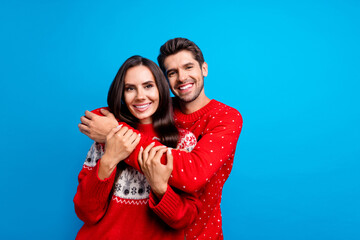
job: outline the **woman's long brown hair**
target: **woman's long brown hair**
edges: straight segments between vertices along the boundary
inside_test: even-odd
[[[127,59],[120,68],[115,77],[110,87],[107,100],[110,110],[118,120],[122,121],[135,128],[140,121],[132,115],[126,105],[124,99],[124,95],[125,77],[127,70],[133,67],[142,65],[147,67],[152,73],[155,79],[155,82],[159,92],[159,104],[157,109],[152,118],[154,129],[160,139],[161,143],[169,147],[176,148],[179,136],[179,132],[175,126],[173,115],[172,103],[170,95],[168,83],[160,68],[152,60],[136,55]]]

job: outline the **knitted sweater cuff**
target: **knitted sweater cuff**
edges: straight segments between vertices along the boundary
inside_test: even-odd
[[[180,196],[174,192],[172,188],[168,185],[167,191],[166,192],[163,196],[159,203],[157,200],[157,198],[151,191],[149,198],[149,204],[150,208],[154,211],[154,213],[164,220],[167,219],[169,220],[174,219],[181,200]]]
[[[98,199],[99,200],[103,199],[107,199],[112,189],[113,184],[115,179],[116,171],[116,167],[109,177],[102,180],[98,177],[98,172],[101,159],[100,158],[95,168],[90,177],[88,182],[89,186],[92,190],[90,194],[92,196]]]

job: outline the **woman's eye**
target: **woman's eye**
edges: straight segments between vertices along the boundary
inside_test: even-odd
[[[129,91],[131,91],[135,89],[132,87],[128,87],[124,90]]]

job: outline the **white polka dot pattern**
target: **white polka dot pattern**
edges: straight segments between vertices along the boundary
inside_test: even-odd
[[[186,154],[182,153],[174,155],[174,163],[173,178],[170,179],[170,184],[184,191],[189,192],[199,191],[199,199],[204,203],[197,218],[193,224],[185,230],[186,239],[223,239],[222,234],[222,226],[220,205],[223,186],[230,174],[232,167],[236,145],[241,129],[242,123],[242,119],[238,111],[212,99],[209,104],[195,113],[187,115],[182,114],[178,109],[174,110],[176,122],[180,128],[187,129],[193,133],[198,141],[196,146],[191,153]]]

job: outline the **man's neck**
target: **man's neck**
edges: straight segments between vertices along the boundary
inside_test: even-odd
[[[203,95],[204,96],[199,96],[198,98],[191,102],[186,103],[184,102],[179,101],[179,106],[182,113],[186,114],[190,114],[196,111],[197,111],[205,106],[211,101],[207,96]]]

